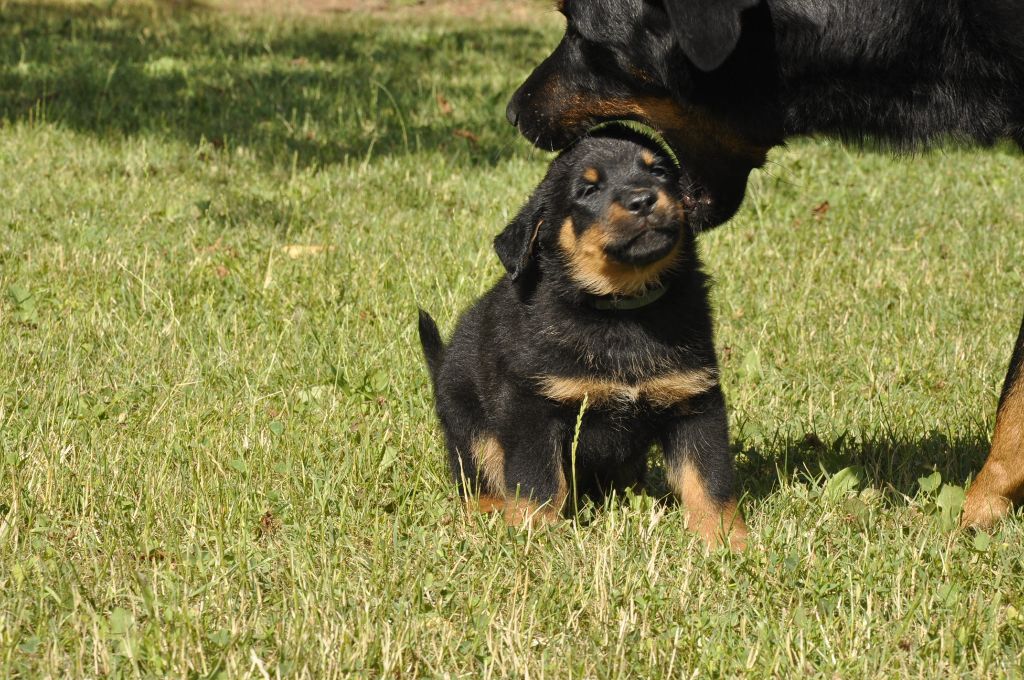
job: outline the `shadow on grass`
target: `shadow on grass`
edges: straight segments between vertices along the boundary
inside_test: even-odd
[[[904,438],[898,435],[858,439],[842,436],[830,442],[823,442],[814,435],[808,435],[800,440],[785,440],[758,447],[739,441],[738,446],[738,465],[743,494],[755,498],[763,498],[777,489],[783,481],[804,481],[822,479],[850,466],[861,466],[864,470],[865,484],[882,491],[912,497],[919,491],[918,479],[937,470],[945,482],[962,485],[979,471],[989,450],[989,436],[982,434],[952,440],[942,433],[932,432],[920,438]]]
[[[820,483],[846,467],[859,466],[864,470],[863,484],[885,492],[892,502],[900,502],[901,497],[914,497],[919,491],[918,479],[938,470],[944,483],[963,485],[980,470],[989,450],[989,440],[987,435],[951,440],[942,433],[932,432],[920,439],[893,437],[879,437],[858,440],[844,435],[827,444],[812,434],[798,440],[781,439],[759,446],[740,440],[732,445],[736,453],[741,497],[760,500],[779,490],[784,483]],[[677,501],[671,493],[662,465],[653,465],[645,483],[645,491],[659,501],[674,506]]]
[[[761,500],[778,491],[783,484],[794,483],[824,484],[825,480],[846,467],[859,466],[864,470],[863,486],[880,490],[892,504],[900,505],[920,492],[919,479],[938,471],[944,483],[962,486],[979,471],[990,448],[987,435],[951,440],[942,433],[932,432],[921,438],[880,437],[858,440],[844,435],[827,444],[814,435],[808,435],[798,440],[779,439],[760,447],[740,440],[732,448],[736,452],[741,497],[750,500]],[[655,503],[673,507],[679,503],[670,490],[662,464],[652,464],[644,484],[644,493],[653,498]],[[623,504],[627,502],[621,495],[595,502],[587,497],[580,502],[583,511],[577,519],[583,525],[589,524],[605,509],[605,503]]]
[[[495,163],[514,146],[528,147],[503,120],[506,98],[550,43],[550,35],[527,27],[462,28],[447,30],[438,25],[400,24],[345,17],[290,19],[235,16],[199,10],[173,14],[137,6],[6,3],[0,37],[0,121],[43,121],[97,136],[152,135],[218,146],[246,146],[262,160],[307,166],[437,149],[462,156],[471,163]]]

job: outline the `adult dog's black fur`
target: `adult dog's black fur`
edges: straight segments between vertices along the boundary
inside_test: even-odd
[[[560,44],[517,91],[508,105],[507,116],[531,142],[546,148],[561,148],[602,120],[634,117],[664,132],[682,158],[692,196],[704,207],[696,214],[702,228],[726,221],[741,203],[748,171],[763,164],[766,150],[793,135],[823,133],[857,141],[871,139],[910,149],[947,136],[987,144],[1005,136],[1024,145],[1024,0],[588,0],[564,0],[567,30]]]
[[[763,164],[768,150],[793,135],[824,134],[855,142],[871,141],[897,149],[917,149],[944,138],[986,145],[1005,137],[1024,147],[1024,0],[564,0],[559,8],[567,16],[567,30],[560,44],[515,93],[507,109],[508,118],[535,145],[562,148],[599,121],[626,117],[638,119],[662,131],[682,160],[685,195],[694,228],[711,228],[729,219],[741,203],[749,171]],[[968,493],[964,524],[989,525],[1008,510],[1010,502],[1024,500],[1024,331],[1023,323],[1001,397],[992,454]]]
[[[737,509],[735,475],[728,444],[725,405],[719,384],[705,280],[681,203],[677,170],[656,144],[624,129],[583,138],[555,160],[528,203],[495,241],[496,250],[508,273],[463,316],[446,348],[431,317],[421,310],[419,329],[449,453],[450,469],[466,499],[478,498],[482,510],[501,510],[511,522],[556,518],[573,491],[594,498],[643,483],[651,444],[661,444],[669,483],[685,504],[687,524],[713,545],[726,536],[731,547],[741,547],[747,533]],[[575,450],[576,422],[587,399]]]

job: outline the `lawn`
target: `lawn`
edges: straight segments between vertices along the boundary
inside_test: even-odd
[[[177,11],[132,2],[49,3],[0,1],[0,565],[0,676],[613,677],[692,676],[1020,676],[1024,660],[1024,520],[1019,512],[990,535],[950,531],[961,492],[986,455],[998,392],[1022,310],[1024,159],[1007,148],[979,151],[952,148],[904,160],[806,140],[773,152],[734,222],[700,238],[714,290],[717,337],[752,546],[742,555],[708,551],[688,532],[655,473],[651,491],[551,528],[518,532],[496,518],[464,515],[455,499],[414,328],[417,304],[433,312],[443,329],[501,273],[489,243],[540,178],[551,155],[531,149],[503,120],[506,97],[558,38],[559,23],[545,6],[509,17],[498,0],[480,0],[478,15],[445,17],[407,7],[396,17],[386,14]]]

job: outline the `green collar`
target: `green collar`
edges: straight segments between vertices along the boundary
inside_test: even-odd
[[[624,296],[610,295],[592,298],[590,302],[591,306],[601,311],[620,310],[633,310],[649,306],[661,298],[668,290],[668,286],[660,285],[658,287],[652,288],[637,296]]]
[[[588,134],[593,134],[614,127],[621,127],[648,138],[660,148],[669,158],[673,163],[677,169],[681,167],[680,161],[669,143],[665,139],[662,134],[652,127],[643,123],[629,119],[617,119],[601,123],[591,128]]]

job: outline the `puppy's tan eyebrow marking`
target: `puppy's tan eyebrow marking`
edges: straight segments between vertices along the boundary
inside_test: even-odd
[[[592,183],[597,183],[600,178],[600,173],[596,168],[592,167],[587,167],[582,174],[582,178],[586,181]]]
[[[643,150],[641,153],[641,158],[644,164],[649,167],[654,165],[656,159],[655,158],[654,154],[647,150]]]

